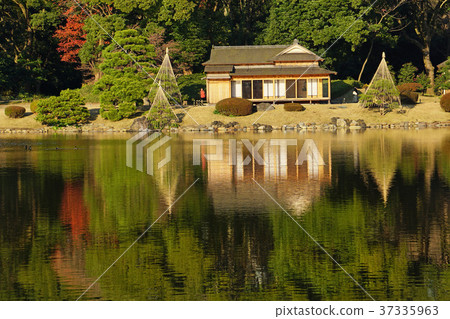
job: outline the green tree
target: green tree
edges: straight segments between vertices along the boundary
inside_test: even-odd
[[[68,64],[61,63],[59,55],[56,50],[57,42],[53,35],[60,21],[60,9],[56,1],[44,0],[37,1],[17,0],[1,0],[0,5],[0,50],[7,59],[13,61],[13,68],[10,69],[15,78],[13,89],[15,94],[25,91],[39,93],[43,90],[54,92],[64,86],[69,86],[74,79],[79,80],[73,67],[68,68]]]
[[[418,70],[413,64],[409,62],[410,63],[405,63],[399,71],[397,76],[398,84],[410,83],[414,82],[415,76]]]
[[[367,35],[368,38],[369,48],[366,58],[363,63],[358,77],[358,81],[361,81],[363,73],[372,53],[376,42],[393,46],[397,40],[393,33],[397,29],[396,20],[400,18],[400,15],[397,10],[402,7],[408,0],[379,0],[375,2],[370,1],[370,5],[374,5],[372,9],[364,13],[364,15],[360,17],[367,24],[367,28],[369,32]]]
[[[99,65],[103,50],[111,43],[111,39],[108,34],[112,35],[117,31],[125,29],[126,21],[120,16],[112,14],[105,16],[98,14],[96,14],[91,17],[88,17],[85,21],[84,30],[86,33],[86,41],[79,52],[79,56],[82,63],[88,66],[88,69],[93,73],[95,81],[99,80],[102,75]]]
[[[102,117],[115,121],[134,115],[138,106],[143,104],[143,98],[147,96],[149,91],[150,86],[153,80],[149,76],[149,74],[154,74],[155,70],[152,59],[155,55],[154,47],[150,45],[148,39],[140,34],[138,30],[128,29],[116,32],[115,39],[121,48],[114,42],[107,46],[102,53],[103,62],[101,63],[100,68],[104,75],[96,84],[95,90],[100,92],[101,110]]]
[[[375,80],[365,94],[362,94],[360,100],[365,103],[365,106],[370,107],[378,107],[381,114],[385,114],[386,112],[396,108],[400,106],[398,102],[399,98],[399,92],[390,80],[386,79],[378,79],[380,80]]]
[[[438,75],[435,81],[435,89],[436,93],[441,93],[445,90],[450,90],[450,58],[446,58],[448,59],[438,72]]]
[[[403,12],[405,19],[398,20],[406,26],[401,36],[413,44],[420,50],[424,66],[430,82],[431,83],[427,93],[434,94],[435,78],[435,72],[433,64],[431,60],[431,55],[432,41],[435,36],[442,34],[448,31],[448,23],[445,21],[448,20],[448,13],[450,9],[450,2],[447,0],[410,0],[404,8]]]
[[[166,127],[177,127],[177,123],[178,119],[174,113],[166,96],[166,94],[160,86],[157,91],[151,108],[149,112],[148,117],[150,125],[153,129],[163,129]]]
[[[323,56],[327,65],[334,63],[335,66],[352,56],[358,47],[366,41],[370,32],[365,21],[361,19],[356,20],[367,9],[368,5],[362,1],[350,1],[343,0],[329,1],[325,0],[311,1],[301,1],[281,0],[275,2],[270,11],[270,15],[265,30],[258,39],[258,43],[269,44],[286,44],[291,43],[296,37],[301,44]],[[339,45],[331,45],[342,36]],[[347,68],[355,68],[354,63],[351,64]]]

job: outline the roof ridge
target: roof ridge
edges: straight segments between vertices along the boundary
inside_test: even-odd
[[[243,48],[247,49],[262,48],[285,48],[289,46],[290,45],[245,45],[241,46],[213,46],[213,49],[219,49],[236,48],[243,49]]]

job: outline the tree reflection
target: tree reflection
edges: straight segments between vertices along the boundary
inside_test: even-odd
[[[0,160],[6,164],[0,170],[0,300],[60,300],[75,299],[178,198],[197,177],[201,179],[158,222],[105,275],[86,295],[86,299],[123,300],[364,300],[368,298],[354,283],[271,199],[255,185],[253,178],[260,182],[317,241],[378,300],[448,300],[446,288],[450,283],[449,250],[450,149],[448,133],[414,135],[410,133],[378,132],[344,136],[318,135],[316,141],[327,165],[309,174],[308,168],[295,166],[295,156],[288,152],[285,173],[272,177],[278,169],[275,164],[272,170],[253,164],[241,169],[217,162],[192,167],[192,145],[186,136],[174,137],[172,147],[175,153],[167,167],[150,176],[125,166],[125,140],[77,140],[78,150],[73,150],[73,140],[64,138],[57,142],[65,151],[48,150],[54,139],[31,153],[1,152]]]

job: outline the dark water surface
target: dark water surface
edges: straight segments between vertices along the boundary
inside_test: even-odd
[[[224,160],[208,161],[202,158],[199,165],[193,165],[193,138],[214,138],[211,134],[171,135],[172,161],[151,176],[126,166],[126,140],[133,135],[106,135],[0,136],[0,300],[75,300],[159,217],[157,223],[83,296],[83,300],[369,300],[368,296],[305,232],[309,234],[377,300],[450,300],[449,240],[450,168],[450,129],[416,131],[368,131],[364,133],[335,134],[291,133],[220,135],[224,139]],[[269,164],[262,166],[253,161],[246,165],[229,166],[229,138],[250,140],[284,138],[298,139],[298,146],[287,147],[287,166],[280,165],[283,155],[279,148],[261,147],[260,154]],[[294,165],[305,139],[313,139],[325,161],[324,167],[312,164]],[[157,161],[165,155],[165,147],[155,153]],[[177,201],[178,197],[198,178],[196,183]],[[201,147],[201,153],[208,153],[207,147]],[[257,183],[272,196],[273,201]],[[249,153],[243,149],[243,158]],[[280,209],[275,200],[287,211]]]

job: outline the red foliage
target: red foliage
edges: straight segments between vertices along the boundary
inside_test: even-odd
[[[60,218],[63,223],[70,226],[71,230],[72,239],[76,242],[89,235],[89,230],[90,216],[89,211],[83,199],[83,184],[79,182],[66,182],[64,186],[63,196],[62,194],[61,213]]]
[[[56,31],[54,36],[59,40],[57,51],[61,53],[61,61],[68,62],[79,62],[78,53],[79,51],[86,41],[86,37],[85,33],[83,29],[86,16],[76,5],[69,7],[63,14],[64,18],[65,16],[66,23],[60,26]]]
[[[405,92],[417,92],[423,89],[423,86],[419,83],[403,83],[405,84],[398,85],[397,88],[400,93],[401,94]]]

